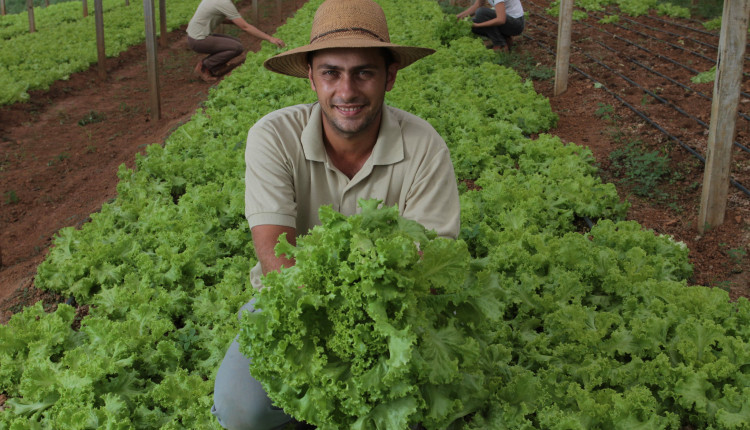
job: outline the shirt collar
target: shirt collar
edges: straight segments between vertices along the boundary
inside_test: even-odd
[[[387,105],[383,105],[380,130],[374,147],[371,156],[372,165],[385,165],[394,164],[404,159],[404,140],[398,122]],[[301,141],[306,159],[310,161],[325,162],[327,158],[322,138],[322,113],[318,102],[313,104],[309,120],[301,134]]]

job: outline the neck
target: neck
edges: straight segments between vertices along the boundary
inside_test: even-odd
[[[334,139],[324,138],[324,143],[326,151],[333,165],[350,179],[353,178],[369,158],[372,152],[376,139],[366,140],[356,139],[356,141],[344,139]]]
[[[347,134],[333,128],[325,120],[323,124],[323,141],[327,153],[334,166],[351,179],[361,168],[369,158],[371,154],[379,133],[379,126],[380,122],[378,117],[377,127],[372,127],[354,134]]]

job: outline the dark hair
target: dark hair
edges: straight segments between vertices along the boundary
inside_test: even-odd
[[[393,53],[390,49],[386,48],[379,48],[385,61],[385,68],[388,69],[390,65],[396,62],[395,57]],[[306,54],[306,61],[309,67],[312,63],[313,55],[319,51],[311,51]]]

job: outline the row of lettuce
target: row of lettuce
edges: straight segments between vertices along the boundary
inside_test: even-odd
[[[496,55],[471,36],[465,24],[443,14],[436,2],[379,0],[388,16],[393,42],[434,47],[438,52],[402,71],[386,102],[424,117],[435,126],[450,146],[461,194],[461,238],[476,266],[492,276],[495,311],[486,335],[498,341],[496,374],[487,377],[480,401],[451,428],[501,429],[646,428],[747,428],[750,411],[750,305],[743,299],[731,303],[725,291],[686,285],[692,271],[684,245],[623,220],[626,209],[612,185],[599,181],[590,150],[543,133],[556,124],[549,102],[511,70],[495,64]],[[264,43],[262,48],[212,90],[203,108],[170,136],[164,145],[150,145],[133,170],[121,166],[117,199],[103,206],[81,229],[61,229],[46,260],[39,267],[35,285],[77,299],[78,309],[62,303],[51,313],[38,304],[25,309],[0,328],[0,392],[8,397],[0,416],[0,429],[69,428],[219,428],[210,412],[214,377],[226,348],[239,331],[237,309],[254,295],[247,274],[256,260],[243,211],[243,154],[247,129],[264,114],[287,105],[315,101],[306,81],[268,73],[261,62],[279,49]],[[306,43],[312,17],[321,0],[310,1],[276,33],[292,47]],[[597,221],[587,233],[583,219]],[[361,428],[378,428],[373,420]]]
[[[46,89],[56,81],[66,79],[73,73],[85,70],[98,61],[94,4],[90,1],[88,17],[82,17],[82,7],[79,1],[51,5],[42,9],[35,9],[36,32],[29,34],[27,13],[0,16],[0,106],[28,99],[29,91]],[[141,2],[133,1],[127,6],[123,0],[103,0],[103,20],[105,53],[107,57],[115,56],[132,46],[145,41],[144,9]],[[188,23],[200,0],[167,0],[166,5],[167,29],[171,31]],[[158,7],[155,16],[158,22]]]

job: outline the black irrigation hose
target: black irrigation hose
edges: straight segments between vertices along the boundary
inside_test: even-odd
[[[648,15],[644,15],[649,18],[660,22],[666,24],[672,25],[678,27],[714,37],[719,37],[718,35],[709,31],[701,29],[694,28],[689,26],[674,22],[655,17]]]
[[[590,28],[595,29],[611,37],[622,41],[644,51],[653,56],[661,60],[666,61],[683,68],[689,71],[694,74],[701,73],[697,70],[693,69],[688,66],[682,64],[670,58],[657,53],[652,52],[646,48],[636,44],[633,42],[620,36],[600,28],[594,27],[587,23],[583,22],[582,23]],[[556,25],[557,23],[543,15],[535,14],[533,16],[537,16],[543,19]]]
[[[673,32],[655,27],[650,26],[626,17],[622,19],[632,24],[641,26],[647,29],[657,32],[666,34],[670,36],[680,38],[685,36],[685,35]],[[718,50],[718,46],[716,45],[692,38],[686,36],[686,39],[692,42],[713,50]],[[747,56],[745,59],[749,59]]]
[[[705,94],[670,77],[645,65],[633,58],[624,54],[623,53],[612,48],[600,41],[596,40],[591,41],[610,51],[618,54],[634,64],[662,78],[667,80],[673,84],[678,86],[707,100],[712,101],[712,97]],[[744,119],[750,121],[750,116],[738,111],[738,115]]]
[[[665,44],[671,47],[691,54],[710,62],[715,65],[717,60],[706,56],[701,53],[686,48],[677,44],[675,44],[648,34],[635,29],[626,27],[622,25],[615,23],[611,23],[616,27],[620,28],[624,30],[632,32],[648,39],[651,39]],[[600,19],[603,18],[595,14],[591,15],[596,19]]]
[[[659,96],[648,89],[645,88],[636,82],[583,51],[579,48],[579,52],[587,58],[620,77],[621,78],[663,104],[667,105],[681,114],[693,120],[707,129],[709,128],[709,124],[708,124],[691,114],[685,111],[681,108],[670,101]],[[747,147],[735,141],[733,144],[746,152],[750,153],[750,148]],[[530,23],[531,26],[537,29],[548,37],[553,37],[549,33],[532,23]],[[614,52],[614,50],[604,45],[608,49]]]
[[[711,101],[712,99],[710,96],[706,95],[701,92],[690,87],[666,75],[643,64],[633,58],[623,54],[623,53],[615,50],[604,43],[599,41],[593,41],[593,42],[610,51],[621,55],[629,61],[650,72],[660,77],[665,79],[687,91],[694,93],[699,96],[707,100]],[[750,120],[750,116],[746,119]]]
[[[591,29],[599,31],[607,35],[624,42],[644,51],[653,56],[659,59],[664,60],[683,68],[694,74],[699,74],[699,71],[661,54],[653,52],[648,49],[620,36],[603,29],[591,25],[585,22],[580,22],[584,25]],[[529,13],[539,17],[549,22],[556,24],[555,21],[537,13],[529,12]],[[750,98],[750,94],[740,91],[740,94],[745,97]],[[747,72],[742,75],[748,76]],[[533,4],[536,6],[533,2],[529,3]],[[712,60],[715,64],[716,61]]]
[[[617,51],[600,41],[593,41],[609,51],[621,54],[626,59],[636,65],[662,78],[667,80],[671,83],[678,86],[707,100],[712,101],[712,97],[690,87],[666,75],[643,64],[633,58],[623,54],[622,52]],[[738,111],[738,115],[744,119],[750,121],[750,116]]]
[[[670,21],[659,18],[654,16],[646,15],[648,18],[667,24],[693,31],[706,35],[714,37],[720,37],[720,35],[714,32],[709,31],[692,27],[675,22]],[[702,25],[704,23],[701,21],[691,19],[692,20],[688,20],[698,25]],[[750,43],[747,43],[746,46],[750,48]]]
[[[629,103],[617,94],[608,88],[601,82],[586,73],[574,65],[570,64],[571,68],[596,84],[599,84],[605,91],[631,110],[666,136],[676,142],[685,149],[692,154],[703,163],[705,164],[705,158],[693,148],[686,144],[650,119],[649,117]],[[546,50],[550,55],[555,56],[555,52],[541,42],[524,32],[523,36],[537,43],[542,48]],[[740,183],[730,177],[729,180],[731,184],[750,197],[750,191]]]

